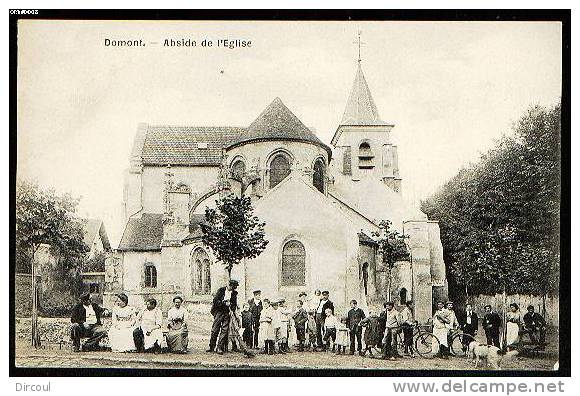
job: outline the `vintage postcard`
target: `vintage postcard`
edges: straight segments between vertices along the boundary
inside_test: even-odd
[[[569,346],[562,349],[562,339],[568,338],[570,313],[559,308],[569,303],[569,239],[560,232],[570,222],[562,217],[570,202],[563,172],[569,172],[568,124],[569,54],[565,46],[568,13],[547,13],[545,19],[524,14],[458,18],[452,14],[390,18],[379,12],[357,20],[344,11],[316,21],[308,16],[235,20],[235,14],[154,13],[121,13],[114,17],[88,11],[64,14],[42,11],[13,15],[14,152],[15,236],[11,260],[14,373],[21,375],[66,372],[134,375],[162,369],[248,372],[252,375],[316,375],[317,371],[339,375],[430,374],[569,373]]]

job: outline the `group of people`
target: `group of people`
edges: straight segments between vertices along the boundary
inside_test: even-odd
[[[167,326],[163,329],[163,316],[161,311],[157,306],[157,302],[153,297],[147,300],[145,309],[139,310],[132,306],[128,305],[128,298],[126,294],[122,293],[116,295],[116,304],[111,313],[111,327],[107,332],[102,325],[101,318],[108,311],[90,300],[90,294],[86,293],[81,296],[78,304],[73,308],[71,316],[71,335],[74,351],[82,351],[98,350],[100,340],[108,335],[110,349],[114,352],[151,352],[158,353],[165,344],[170,351],[177,353],[186,353],[188,344],[188,334],[186,318],[186,311],[182,306],[183,299],[177,295],[173,300],[173,307],[167,311]],[[81,348],[81,338],[89,338],[84,343]]]
[[[449,354],[449,344],[454,330],[460,330],[474,338],[477,334],[479,323],[478,315],[474,312],[471,304],[467,303],[463,313],[458,320],[454,310],[453,302],[443,303],[439,302],[433,318],[433,333],[439,341],[439,349],[436,356],[447,358]],[[526,314],[522,316],[517,303],[510,303],[506,318],[506,332],[505,345],[508,350],[514,350],[519,344],[522,336],[527,335],[532,343],[541,346],[545,344],[546,321],[539,313],[535,312],[534,306],[528,305]],[[487,344],[500,348],[500,337],[502,322],[500,315],[492,310],[492,305],[485,305],[485,313],[481,322],[482,327],[485,333]],[[469,338],[465,337],[461,341],[467,346]]]
[[[413,355],[412,342],[414,321],[412,301],[407,302],[400,313],[391,301],[385,304],[385,310],[377,314],[370,312],[368,317],[355,300],[350,300],[350,309],[341,317],[336,316],[334,304],[329,298],[330,292],[316,290],[311,300],[304,291],[300,293],[294,307],[290,308],[287,304],[285,298],[262,298],[261,290],[253,290],[253,298],[243,304],[240,313],[236,314],[238,306],[236,289],[239,284],[234,279],[226,286],[219,289],[215,295],[211,311],[214,318],[208,352],[222,354],[228,351],[230,344],[233,350],[249,348],[270,355],[276,353],[285,354],[291,352],[292,338],[298,351],[331,351],[337,354],[346,354],[348,348],[351,355],[355,355],[355,349],[362,357],[376,347],[383,347],[382,358],[394,359],[397,355],[395,335],[397,330],[402,329],[405,341],[405,353]],[[242,337],[237,340],[232,336],[232,332],[238,329]],[[363,330],[364,328],[364,345],[363,349]]]
[[[405,354],[414,357],[413,331],[417,323],[414,318],[413,301],[407,301],[399,311],[393,302],[385,302],[383,311],[365,313],[354,299],[350,301],[350,309],[342,316],[335,316],[335,308],[328,291],[316,290],[310,300],[305,292],[300,293],[294,307],[290,308],[284,298],[262,298],[260,289],[253,291],[253,297],[239,309],[237,298],[238,281],[230,280],[227,285],[218,289],[214,296],[211,309],[213,318],[209,346],[206,352],[222,354],[230,350],[238,350],[248,355],[253,355],[255,350],[268,354],[291,352],[290,345],[295,345],[298,351],[330,351],[340,354],[354,354],[355,350],[362,356],[382,348],[381,358],[394,360],[399,356],[397,336],[401,332]],[[148,299],[144,309],[138,310],[128,304],[128,296],[123,293],[118,294],[116,304],[111,313],[112,323],[108,332],[102,327],[101,318],[107,310],[90,301],[90,294],[81,295],[80,301],[71,312],[71,337],[75,351],[99,349],[99,340],[108,335],[110,348],[115,352],[160,352],[165,345],[170,352],[187,353],[188,344],[187,311],[182,307],[183,299],[179,296],[173,297],[173,307],[167,311],[167,323],[164,328],[163,316],[154,298]],[[435,355],[445,359],[449,357],[449,347],[454,331],[461,330],[472,337],[477,335],[480,319],[470,303],[466,304],[464,311],[456,315],[453,302],[439,302],[433,318],[433,333],[439,341]],[[514,349],[522,335],[527,334],[532,342],[543,344],[545,339],[546,321],[530,304],[522,317],[517,304],[512,303],[507,315],[506,332],[506,346]],[[487,305],[481,322],[488,344],[500,347],[500,330],[502,323],[500,315]],[[88,338],[81,348],[80,338]]]

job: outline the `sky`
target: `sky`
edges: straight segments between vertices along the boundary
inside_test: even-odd
[[[561,24],[554,22],[334,22],[60,21],[20,20],[18,32],[18,85],[17,178],[37,182],[41,187],[80,196],[79,215],[103,219],[114,247],[123,232],[121,210],[123,178],[138,123],[205,126],[248,126],[276,96],[328,145],[340,121],[355,74],[358,52],[355,42],[360,30],[362,67],[382,120],[395,124],[391,138],[397,146],[404,198],[413,204],[431,195],[444,183],[494,144],[503,134],[509,134],[512,124],[532,105],[552,106],[561,96]],[[251,47],[231,49],[215,46],[218,39],[251,40]],[[145,47],[105,47],[105,40],[143,40]],[[197,47],[163,47],[164,39],[195,39]],[[215,42],[213,47],[201,47],[203,39]]]

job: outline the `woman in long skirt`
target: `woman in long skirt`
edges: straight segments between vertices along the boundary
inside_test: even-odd
[[[163,337],[162,328],[162,313],[157,307],[157,301],[152,298],[147,301],[147,308],[141,312],[140,316],[141,328],[143,335],[143,347],[145,351],[152,351],[156,352],[160,351]]]
[[[112,312],[112,325],[108,333],[109,343],[113,352],[129,352],[136,351],[133,335],[136,322],[136,312],[134,308],[128,305],[128,298],[126,294],[122,293],[117,295],[117,305]]]
[[[507,313],[506,334],[506,345],[509,350],[514,349],[519,340],[520,325],[522,321],[522,319],[518,304],[513,303],[509,306],[511,310]]]
[[[180,296],[176,296],[173,300],[174,306],[168,312],[168,325],[169,331],[167,335],[167,343],[170,351],[177,353],[186,353],[188,345],[188,332],[186,320],[186,310],[181,307],[183,300]]]
[[[451,322],[448,311],[444,309],[444,305],[441,301],[437,305],[437,310],[433,318],[433,334],[439,342],[432,345],[432,351],[436,356],[447,360],[449,354],[449,350],[448,339],[449,329]]]

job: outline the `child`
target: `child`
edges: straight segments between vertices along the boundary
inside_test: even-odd
[[[297,305],[297,309],[292,317],[294,321],[296,332],[296,336],[299,343],[298,347],[298,351],[302,352],[304,349],[305,336],[306,328],[306,324],[308,321],[308,315],[303,307],[303,301],[298,300]]]
[[[307,327],[308,335],[308,348],[309,350],[311,346],[314,349],[316,346],[316,327],[315,310],[309,310],[308,315]]]
[[[368,316],[361,321],[359,325],[365,329],[364,336],[365,348],[362,353],[363,357],[368,351],[372,357],[372,348],[377,346],[381,342],[383,335],[380,328],[380,323],[379,318],[376,313],[371,311]]]
[[[283,353],[290,353],[288,342],[290,326],[290,319],[291,311],[286,307],[284,298],[280,298],[278,303],[279,307],[278,309],[280,317],[280,327],[278,343],[279,343],[279,350]]]
[[[337,355],[344,354],[346,353],[346,348],[350,342],[348,341],[349,335],[349,331],[346,325],[347,321],[347,317],[341,318],[341,322],[337,322],[336,327],[336,335]]]
[[[284,350],[280,348],[281,338],[282,340],[281,327],[282,325],[281,320],[281,316],[279,308],[279,300],[273,300],[271,304],[272,312],[272,325],[274,337],[274,343],[278,345],[278,353],[285,354]],[[271,350],[274,354],[275,349]]]
[[[338,323],[337,319],[334,315],[331,308],[327,308],[325,311],[325,315],[326,315],[324,323],[324,328],[325,330],[323,339],[325,343],[325,350],[329,350],[331,339],[333,344],[332,348],[332,352],[335,352],[336,346],[336,328]]]
[[[251,347],[253,342],[254,328],[254,318],[251,311],[249,310],[249,306],[248,302],[243,304],[243,309],[241,313],[242,319],[242,325],[243,331],[242,338],[245,344],[249,347]]]
[[[274,312],[272,308],[268,299],[263,299],[262,303],[263,307],[260,315],[259,322],[260,322],[258,336],[259,334],[259,342],[264,342],[264,354],[273,354],[275,346],[274,343],[274,331],[272,323],[273,319]]]

